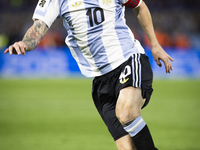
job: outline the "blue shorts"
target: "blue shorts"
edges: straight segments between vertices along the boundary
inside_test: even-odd
[[[138,87],[142,89],[142,97],[146,99],[145,103],[143,107],[145,107],[148,103],[150,99],[153,90],[152,88],[153,74],[148,57],[144,54],[133,54],[130,58],[121,65],[112,71],[102,76],[94,78],[93,83],[92,92],[93,100],[98,111],[106,125],[114,140],[116,140],[128,134],[123,128],[123,127],[119,121],[116,116],[115,111],[116,104],[120,90],[129,86]]]

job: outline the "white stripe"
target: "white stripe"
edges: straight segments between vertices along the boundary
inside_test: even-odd
[[[140,59],[141,55],[139,55],[138,60],[139,72],[139,85],[138,85],[141,89],[141,64]]]
[[[92,55],[88,46],[88,40],[87,34],[88,24],[86,23],[80,23],[83,22],[87,22],[86,13],[84,2],[84,0],[79,0],[80,6],[77,8],[73,7],[74,4],[75,6],[75,1],[72,0],[68,2],[69,10],[71,12],[70,15],[72,22],[75,34],[74,35],[77,40],[77,43],[81,50],[83,55],[86,59],[91,67],[92,73],[96,73],[97,71],[99,74],[99,70],[95,64],[95,61]],[[83,13],[79,13],[82,11],[83,11]],[[73,10],[77,10],[78,11],[73,11]],[[90,75],[93,76],[94,76],[94,74]],[[79,58],[75,58],[76,60]]]
[[[122,50],[120,42],[118,37],[116,33],[115,26],[115,19],[116,11],[115,13],[116,8],[115,1],[109,1],[112,3],[108,3],[108,5],[107,6],[103,0],[99,0],[99,4],[102,9],[103,7],[105,19],[106,20],[102,23],[103,27],[103,32],[101,36],[102,41],[105,48],[108,60],[110,65],[111,65],[112,69],[114,69],[119,66],[119,65],[125,61],[125,59],[123,56],[123,50]],[[116,59],[119,62],[117,63],[116,64]]]
[[[81,65],[77,55],[74,50],[71,46],[70,42],[69,41],[67,37],[65,41],[69,48],[72,55],[76,61],[82,73],[83,71],[82,65]]]
[[[129,27],[128,26],[128,31],[130,36],[132,39],[133,43],[135,43],[135,38],[133,33]],[[126,24],[125,11],[125,6],[122,6],[123,17],[122,18],[125,24]],[[134,44],[133,45],[134,47]]]
[[[144,121],[142,117],[133,127],[128,130],[125,130],[130,133],[134,131],[140,124],[141,123]]]
[[[135,86],[138,87],[138,64],[137,57],[138,59],[137,54],[135,54],[135,76],[136,74],[135,79]]]

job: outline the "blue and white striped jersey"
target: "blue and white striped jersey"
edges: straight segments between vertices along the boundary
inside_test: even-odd
[[[116,68],[129,58],[133,53],[144,53],[144,50],[138,41],[134,39],[134,36],[128,26],[126,25],[124,15],[124,8],[122,4],[121,0],[39,0],[38,4],[33,15],[33,19],[39,19],[43,21],[50,27],[57,17],[63,17],[64,26],[68,33],[68,35],[65,40],[73,56],[77,62],[80,69],[83,75],[87,77],[91,77],[100,76],[109,72]]]

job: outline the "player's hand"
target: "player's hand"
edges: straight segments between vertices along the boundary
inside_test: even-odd
[[[163,49],[160,45],[156,45],[155,47],[152,47],[152,53],[153,57],[156,62],[158,66],[162,67],[162,65],[160,61],[160,60],[164,62],[166,73],[170,73],[171,70],[173,70],[171,63],[171,61],[173,61],[175,60],[171,58]]]
[[[15,43],[12,45],[8,47],[10,48],[8,48],[4,51],[5,55],[7,53],[11,54],[9,55],[16,54],[21,55],[21,54],[25,55],[25,54],[27,47],[25,43],[21,41]]]

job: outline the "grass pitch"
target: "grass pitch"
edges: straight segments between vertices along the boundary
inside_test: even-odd
[[[6,80],[0,79],[0,150],[86,150],[116,150],[115,144],[94,106],[91,96],[91,80],[81,79],[39,80]],[[200,150],[200,107],[200,80],[181,80],[177,81],[173,80],[155,80],[153,84],[154,90],[151,100],[148,106],[142,110],[142,115],[149,127],[156,145],[159,150]]]

